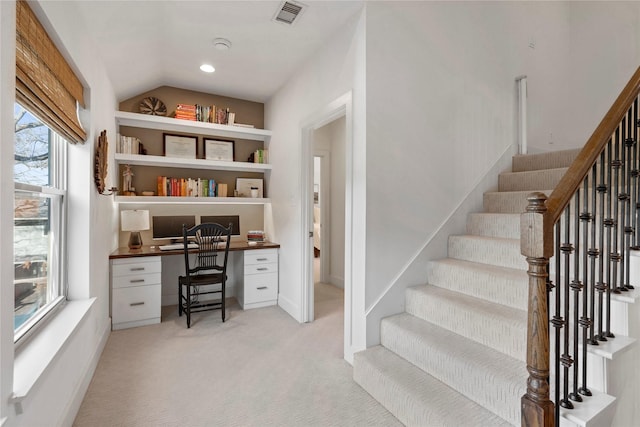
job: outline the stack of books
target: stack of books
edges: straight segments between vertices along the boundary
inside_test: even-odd
[[[250,242],[264,242],[264,231],[260,230],[249,230],[247,234],[247,241]]]
[[[187,120],[196,121],[196,105],[184,104],[178,104],[176,108],[175,118]]]

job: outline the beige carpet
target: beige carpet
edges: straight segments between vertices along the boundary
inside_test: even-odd
[[[170,306],[164,311],[162,324],[112,332],[84,400],[74,423],[74,427],[133,426],[393,426],[402,425],[352,379],[352,367],[343,360],[343,291],[330,285],[316,284],[316,321],[309,324],[299,324],[278,307],[272,307],[243,311],[235,304],[228,309],[227,320],[223,325],[218,310],[194,315],[192,329],[187,329],[184,317],[178,319],[176,309]]]

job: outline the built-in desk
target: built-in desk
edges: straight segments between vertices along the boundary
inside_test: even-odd
[[[151,324],[160,322],[160,316],[162,301],[163,261],[184,254],[182,250],[161,251],[157,246],[144,246],[140,249],[119,248],[110,255],[111,304],[112,330],[120,329]],[[231,279],[237,300],[243,309],[257,308],[277,304],[278,286],[278,252],[279,244],[268,242],[250,245],[245,241],[231,241],[229,251],[240,255],[241,260],[236,257],[235,262],[228,263],[228,275]],[[173,272],[165,280],[167,286],[174,286],[177,292],[178,272]],[[198,249],[191,249],[190,253],[197,253]],[[178,264],[185,264],[182,260],[176,259]]]

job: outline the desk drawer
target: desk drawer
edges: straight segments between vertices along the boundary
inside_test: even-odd
[[[244,262],[245,266],[257,264],[276,263],[278,262],[278,254],[276,249],[265,249],[263,250],[256,250],[246,251],[244,255]]]
[[[115,289],[113,291],[113,300],[112,315],[114,324],[118,323],[129,322],[153,318],[160,318],[161,304],[161,284],[149,286],[143,286]]]
[[[161,262],[160,257],[145,257],[147,258],[132,259],[114,260],[112,264],[112,276],[115,277],[129,275],[139,275],[149,273],[161,273]]]
[[[272,273],[253,275],[245,277],[244,290],[244,305],[249,304],[266,301],[275,300],[277,299],[278,287],[278,274],[277,273]]]
[[[122,276],[117,276],[112,278],[112,285],[113,289],[122,288],[141,286],[154,285],[161,284],[161,274],[159,271],[158,273],[144,274],[137,274]]]
[[[245,276],[250,275],[260,274],[273,273],[277,273],[278,269],[278,263],[272,263],[266,264],[252,264],[244,266],[244,272]]]

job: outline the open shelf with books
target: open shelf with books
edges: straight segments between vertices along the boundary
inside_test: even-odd
[[[268,142],[271,137],[271,131],[267,130],[236,126],[186,120],[160,116],[156,116],[130,112],[116,111],[115,116],[117,125],[174,132],[179,132],[203,135],[252,140]]]
[[[271,201],[266,197],[241,197],[245,193],[239,192],[233,198],[237,178],[258,180],[263,196],[262,183],[273,167],[268,162],[267,155],[272,131],[241,126],[227,125],[120,111],[115,114],[116,128],[123,138],[118,138],[114,160],[118,167],[120,195],[115,198],[118,203],[141,204],[265,204]],[[156,181],[164,177],[193,182],[215,181],[218,185],[223,185],[226,190],[219,192],[224,197],[209,197],[203,194],[199,197],[183,196],[169,196]],[[181,151],[180,156],[169,156],[168,136],[180,143],[187,141],[193,151],[186,156]],[[129,154],[118,142],[124,138],[135,141],[134,148],[135,154]],[[213,147],[217,155],[205,157]],[[198,194],[190,190],[181,194]],[[174,152],[180,145],[171,145]],[[229,160],[212,160],[222,158]]]

